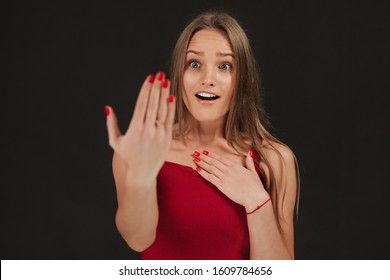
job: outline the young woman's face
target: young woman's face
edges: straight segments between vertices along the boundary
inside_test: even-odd
[[[219,32],[215,30],[203,29],[194,34],[188,46],[186,56],[186,65],[183,78],[184,92],[183,100],[187,108],[194,118],[199,121],[215,121],[222,120],[228,112],[235,84],[235,58],[228,40]]]

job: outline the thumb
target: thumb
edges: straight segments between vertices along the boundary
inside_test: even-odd
[[[117,118],[115,113],[113,109],[109,106],[105,106],[106,122],[107,129],[108,131],[109,144],[114,150],[117,142],[117,140],[121,135],[121,133],[118,127],[117,122]]]
[[[256,167],[255,169],[254,157],[253,159],[254,155],[254,154],[252,150],[250,150],[247,155],[246,158],[246,164],[247,170],[248,168],[251,172],[252,171],[257,174]]]

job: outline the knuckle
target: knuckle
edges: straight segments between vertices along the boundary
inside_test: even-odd
[[[144,125],[142,124],[138,124],[140,123],[134,122],[132,121],[130,124],[128,132],[133,133],[142,133],[144,129]]]
[[[234,171],[238,171],[241,170],[241,166],[236,164],[232,167]]]
[[[210,169],[211,173],[216,174],[216,173],[218,170],[215,166],[211,166]]]
[[[148,138],[153,138],[153,137],[155,133],[154,132],[154,128],[153,128],[149,126],[147,127],[142,131],[143,137]]]

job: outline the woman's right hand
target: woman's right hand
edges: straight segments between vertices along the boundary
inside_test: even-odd
[[[169,95],[169,80],[165,79],[164,72],[158,72],[155,80],[154,75],[149,75],[144,82],[138,97],[132,118],[128,128],[125,134],[120,133],[117,123],[117,119],[114,111],[111,107],[106,106],[105,110],[107,117],[107,124],[109,144],[117,155],[122,159],[127,166],[127,170],[126,179],[138,186],[150,186],[157,176],[159,171],[163,165],[171,144],[175,110],[175,106],[174,97]]]

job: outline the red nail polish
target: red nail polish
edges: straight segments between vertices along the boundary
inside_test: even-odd
[[[192,154],[196,157],[197,157],[201,154],[200,153],[196,151]]]
[[[201,161],[200,158],[197,157],[196,156],[194,160],[197,162],[200,162]]]
[[[169,79],[164,79],[163,84],[162,88],[163,87],[164,88],[168,88],[169,81],[167,80]]]
[[[199,173],[202,169],[200,167],[197,167],[196,169]]]
[[[149,83],[153,83],[154,81],[155,76],[151,74],[152,75],[149,75],[148,83],[149,81]]]
[[[108,116],[110,113],[109,107],[107,106],[105,106],[104,111],[105,111],[105,115]]]
[[[171,103],[173,103],[175,98],[173,97],[175,96],[171,95],[168,97],[168,102]]]
[[[249,152],[249,154],[253,159],[254,155],[252,150],[251,149]]]
[[[165,75],[164,72],[158,72],[157,76],[157,80],[159,81],[163,81],[161,80],[163,79]]]
[[[203,153],[204,155],[208,155],[210,153],[206,150],[204,150]]]

